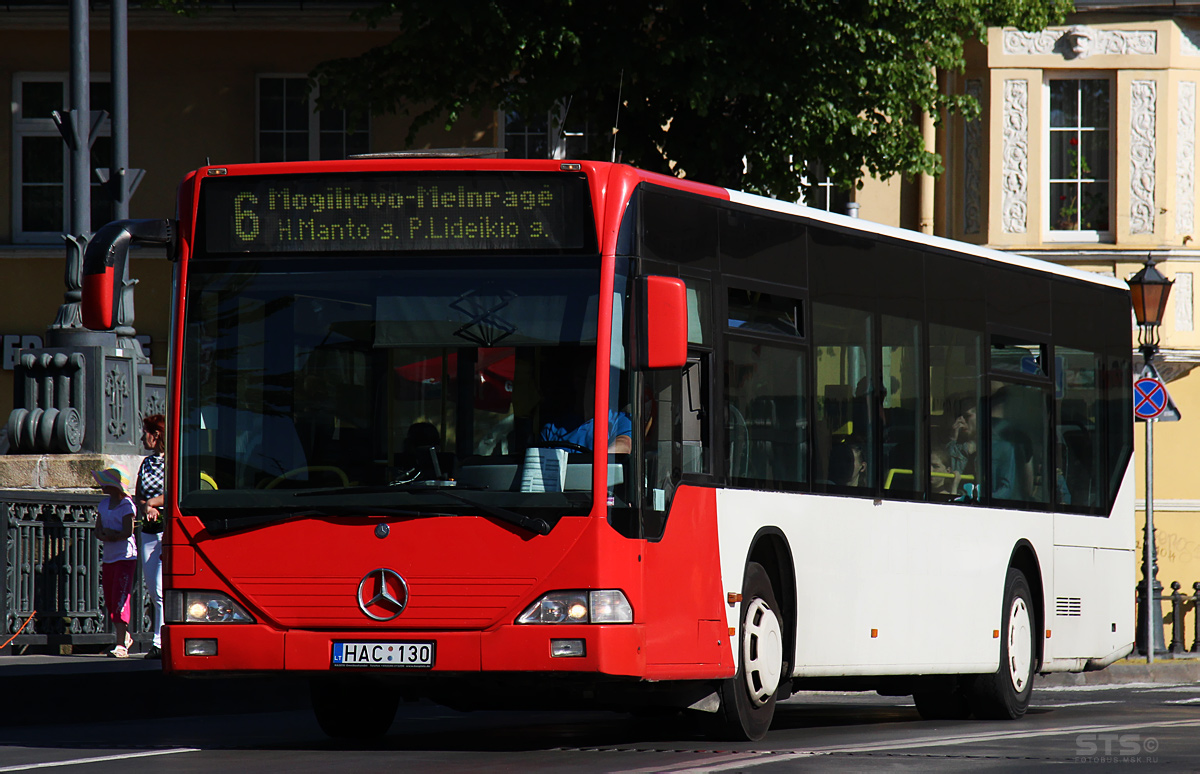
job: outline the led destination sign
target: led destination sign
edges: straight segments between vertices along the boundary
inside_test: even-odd
[[[580,249],[592,244],[592,220],[585,178],[577,175],[472,173],[414,174],[379,173],[256,177],[236,176],[206,179],[202,185],[205,250],[210,253],[241,253],[440,250],[503,250],[556,251]]]

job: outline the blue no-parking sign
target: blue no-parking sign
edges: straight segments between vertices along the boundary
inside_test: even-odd
[[[1182,415],[1167,390],[1164,381],[1152,363],[1144,363],[1138,378],[1134,382],[1133,402],[1136,421],[1155,421],[1162,422],[1179,421]]]
[[[1145,420],[1158,418],[1167,407],[1169,400],[1165,386],[1159,379],[1152,377],[1143,377],[1135,381],[1133,398],[1134,412],[1137,418]]]

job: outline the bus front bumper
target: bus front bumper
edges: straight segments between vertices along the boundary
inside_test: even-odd
[[[366,671],[373,673],[408,674],[450,672],[587,672],[631,676],[645,675],[645,632],[641,625],[507,625],[483,632],[430,631],[342,631],[338,632],[282,631],[260,624],[217,625],[179,624],[163,627],[164,668],[174,673],[228,673]],[[335,663],[336,643],[362,645],[433,645],[430,665],[359,664]]]

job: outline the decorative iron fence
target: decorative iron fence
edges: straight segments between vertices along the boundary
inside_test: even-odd
[[[68,645],[115,645],[115,636],[106,615],[100,585],[101,545],[94,531],[99,494],[27,490],[0,490],[0,577],[5,584],[0,603],[0,644],[12,638],[9,648],[0,653],[17,653],[27,649]],[[149,643],[153,612],[143,588],[141,564],[139,560],[131,608],[130,632],[137,643]]]

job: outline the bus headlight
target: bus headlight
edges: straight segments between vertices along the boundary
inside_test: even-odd
[[[544,595],[522,613],[515,622],[519,624],[567,624],[576,623],[609,624],[633,623],[632,607],[621,590],[576,590],[550,592]]]
[[[168,591],[164,596],[164,617],[167,623],[254,623],[255,619],[239,604],[228,595],[218,592],[194,591]]]

